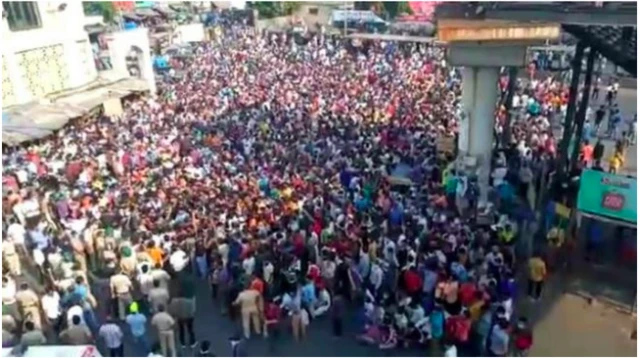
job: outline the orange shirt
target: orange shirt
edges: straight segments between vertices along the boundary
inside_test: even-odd
[[[250,287],[255,290],[259,292],[260,292],[261,296],[264,292],[264,282],[258,278],[255,278],[251,283]]]
[[[590,145],[584,145],[582,148],[582,156],[584,161],[589,161],[593,160],[593,154],[594,148]]]
[[[162,264],[163,253],[164,254],[162,249],[155,247],[146,250],[148,254],[153,262],[154,265],[158,264]]]

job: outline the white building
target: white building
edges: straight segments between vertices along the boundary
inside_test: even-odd
[[[32,2],[3,1],[2,56],[2,103],[3,121],[2,140],[3,144],[15,145],[49,135],[72,119],[83,116],[102,106],[106,113],[117,114],[121,98],[135,92],[155,91],[155,81],[149,47],[148,30],[143,28],[105,34],[113,69],[97,72],[93,51],[88,34],[84,27],[87,23],[81,2]]]
[[[82,2],[34,2],[3,1],[2,38],[2,108],[17,104],[21,104],[40,99],[47,95],[84,86],[97,79],[97,73],[87,32],[84,28],[85,23]]]

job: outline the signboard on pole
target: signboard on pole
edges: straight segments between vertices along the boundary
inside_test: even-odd
[[[579,210],[591,214],[598,215],[633,223],[637,222],[637,179],[593,170],[585,170],[582,174],[580,182],[580,187],[577,206]]]

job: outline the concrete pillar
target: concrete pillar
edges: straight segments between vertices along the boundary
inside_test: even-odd
[[[477,166],[478,182],[480,189],[479,203],[486,203],[488,198],[489,182],[491,167],[491,157],[493,146],[494,123],[497,98],[497,87],[499,72],[499,67],[474,67],[468,66],[463,69],[463,81],[462,102],[467,117],[466,132],[460,136],[459,149],[462,154],[475,158]]]

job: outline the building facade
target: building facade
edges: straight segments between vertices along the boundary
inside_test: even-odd
[[[81,2],[67,2],[3,1],[2,38],[2,108],[34,101],[56,93],[82,87],[96,80],[98,76],[88,35],[84,28],[85,18]]]

